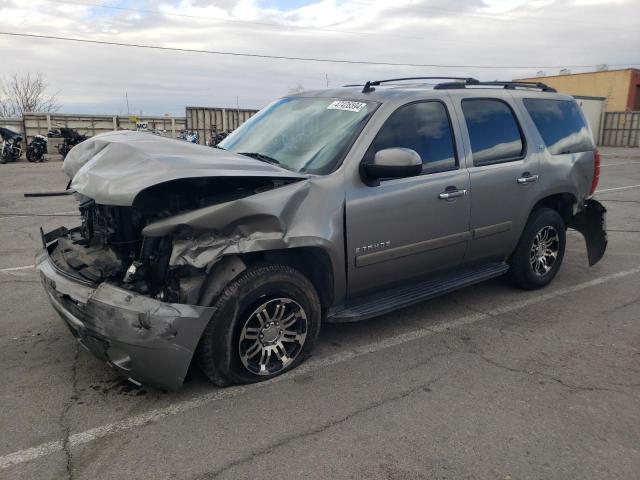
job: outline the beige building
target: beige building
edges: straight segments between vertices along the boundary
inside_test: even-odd
[[[630,69],[615,70],[539,77],[518,79],[522,81],[531,81],[542,82],[554,88],[559,92],[575,96],[606,97],[606,111],[640,111],[640,69]]]

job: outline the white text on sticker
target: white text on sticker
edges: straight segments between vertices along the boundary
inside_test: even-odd
[[[328,105],[327,109],[340,110],[355,112],[360,112],[366,105],[365,103],[353,101],[346,101],[342,100],[340,101],[335,101]]]

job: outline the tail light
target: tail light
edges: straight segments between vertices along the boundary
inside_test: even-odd
[[[595,150],[594,155],[594,167],[593,178],[589,194],[591,197],[595,192],[599,182],[601,165],[601,158],[598,150]]]

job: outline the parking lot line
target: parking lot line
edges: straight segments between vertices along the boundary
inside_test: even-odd
[[[609,163],[605,163],[601,164],[601,167],[613,166],[628,165],[636,164],[640,164],[640,161],[632,161],[630,162],[621,162]]]
[[[640,273],[640,265],[635,268],[603,276],[572,286],[558,289],[484,312],[477,312],[449,321],[417,329],[374,342],[343,352],[309,361],[289,373],[265,382],[216,390],[209,393],[162,408],[153,410],[112,423],[103,425],[70,435],[67,439],[60,439],[11,453],[0,457],[0,470],[15,465],[22,464],[63,450],[86,444],[107,436],[132,430],[209,404],[213,402],[235,397],[270,385],[302,376],[311,372],[342,363],[367,354],[373,353],[442,332],[489,319],[495,316],[519,310],[535,304],[635,274]]]
[[[640,188],[640,184],[636,185],[635,185],[620,187],[605,189],[598,190],[594,193],[601,193],[615,191],[625,190],[629,189]]]
[[[0,272],[7,272],[20,270],[31,269],[35,268],[35,265],[28,265],[24,266],[12,267],[4,268],[0,269]]]
[[[46,213],[36,213],[20,212],[16,212],[0,213],[0,219],[26,218],[29,217],[41,217],[70,216],[72,217],[80,215],[79,211],[75,210],[75,211],[54,212]]]

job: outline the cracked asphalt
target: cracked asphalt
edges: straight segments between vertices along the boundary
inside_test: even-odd
[[[602,262],[589,269],[582,237],[570,231],[564,265],[553,284],[540,292],[521,292],[496,279],[380,318],[356,324],[324,326],[316,355],[300,369],[266,384],[220,390],[209,384],[195,368],[181,392],[168,393],[123,382],[112,370],[79,347],[46,300],[32,266],[41,224],[45,230],[76,223],[74,199],[67,197],[21,198],[24,191],[62,190],[66,184],[60,163],[2,165],[0,180],[0,366],[0,479],[260,479],[264,478],[357,479],[640,479],[640,187],[640,149],[603,149],[602,177],[597,197],[608,207],[609,249]]]

